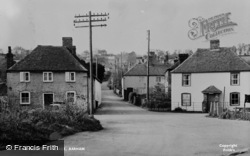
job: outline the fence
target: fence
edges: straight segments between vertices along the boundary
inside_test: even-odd
[[[171,104],[172,110],[175,110],[177,108],[181,108],[182,110],[189,111],[197,112],[201,112],[203,111],[202,108],[202,102],[192,102],[188,105],[182,105],[182,102],[172,102]]]
[[[201,112],[210,112],[210,109],[211,107],[215,108],[215,106],[213,107],[211,104],[211,102],[208,106],[206,103],[202,102],[192,102],[185,105],[182,104],[182,102],[172,102],[171,104],[172,110],[175,110],[177,108],[181,108],[181,109],[186,111]],[[216,105],[216,108],[219,107],[219,111],[223,110],[224,109],[229,107],[229,103],[227,102],[221,103],[223,102],[218,103],[217,101],[218,105],[217,107]]]

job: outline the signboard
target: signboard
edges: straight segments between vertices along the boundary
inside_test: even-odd
[[[201,18],[203,17],[194,18],[190,19],[188,24],[191,29],[188,33],[188,37],[192,40],[195,40],[203,37],[207,40],[209,40],[217,38],[220,36],[232,33],[235,31],[234,28],[236,25],[237,27],[237,23],[232,22],[230,18],[228,17],[232,14],[230,12],[228,13],[224,13],[207,19]]]

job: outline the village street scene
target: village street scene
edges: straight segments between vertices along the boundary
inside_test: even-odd
[[[35,1],[23,0],[0,0],[0,20],[1,24],[0,35],[0,156],[40,156],[44,155],[51,156],[157,156],[221,156],[250,155],[250,25],[249,17],[250,13],[250,2],[243,0],[239,2],[235,0],[220,0],[215,3],[207,0],[189,0],[184,2],[180,0],[137,0],[133,1],[125,0],[88,0],[84,1],[76,0],[39,0]]]

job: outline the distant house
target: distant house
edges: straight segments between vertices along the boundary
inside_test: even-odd
[[[50,104],[56,102],[63,102],[68,101],[74,103],[80,102],[86,104],[88,97],[88,77],[87,70],[79,61],[76,56],[76,50],[75,46],[73,46],[71,37],[63,37],[63,46],[48,46],[38,45],[30,54],[7,70],[7,90],[9,99],[13,102],[22,106],[26,106],[31,108],[36,107],[44,108]]]
[[[172,86],[172,91],[171,100],[172,110],[178,107],[180,107],[189,111],[202,111],[209,112],[211,102],[219,102],[221,108],[222,107],[232,109],[235,107],[244,107],[245,94],[250,94],[250,65],[236,54],[231,48],[223,48],[219,46],[219,40],[211,40],[210,43],[210,49],[199,49],[191,56],[180,65],[171,72]],[[246,105],[249,107],[249,104]]]
[[[124,74],[122,80],[122,88],[123,92],[122,93],[125,100],[127,100],[129,92],[136,92],[139,94],[146,94],[147,80],[147,62],[146,62],[142,64],[137,64]],[[156,63],[155,61],[151,61],[151,59],[150,58],[149,75],[149,86],[150,88],[154,88],[157,85],[163,86],[164,89],[165,81],[165,73],[167,69],[168,69],[170,65],[168,64],[164,64]]]

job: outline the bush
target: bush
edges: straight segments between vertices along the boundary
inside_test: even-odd
[[[3,146],[4,141],[19,140],[42,140],[46,141],[57,137],[50,137],[52,136],[57,136],[51,134],[58,134],[58,136],[64,136],[72,134],[83,131],[97,131],[103,129],[103,128],[99,121],[94,118],[90,118],[82,109],[79,109],[77,105],[67,104],[66,108],[58,112],[54,112],[46,109],[44,110],[39,109],[27,110],[18,110],[14,112],[7,110],[0,115],[0,148],[2,144]]]
[[[178,107],[173,110],[176,112],[183,112],[184,110],[180,107]]]
[[[219,118],[224,119],[233,119],[233,120],[237,119],[246,120],[250,120],[250,112],[247,112],[245,113],[241,111],[233,111],[229,110],[225,110],[220,114]]]

